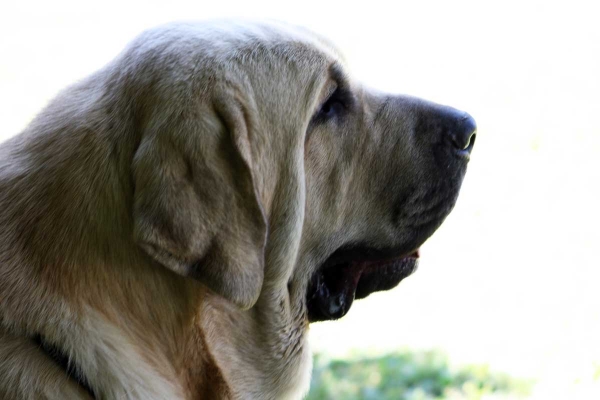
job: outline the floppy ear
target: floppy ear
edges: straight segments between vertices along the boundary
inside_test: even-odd
[[[196,278],[215,292],[244,309],[250,308],[257,300],[261,290],[264,276],[264,250],[267,232],[267,222],[257,194],[247,126],[240,103],[230,96],[218,99],[211,109],[200,110],[198,104],[183,110],[173,110],[169,116],[156,117],[147,124],[142,141],[134,157],[133,170],[135,184],[134,207],[134,234],[136,242],[155,260],[179,274]]]

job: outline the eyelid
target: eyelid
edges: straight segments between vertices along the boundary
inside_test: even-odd
[[[343,105],[346,110],[349,110],[353,108],[356,100],[354,95],[350,89],[344,86],[337,86],[336,88],[326,100],[323,105],[329,101],[335,98],[337,100]]]
[[[327,94],[324,98],[320,103],[317,109],[318,110],[322,109],[322,108],[331,98],[339,89],[339,85],[335,81],[334,84],[330,86],[327,92]]]

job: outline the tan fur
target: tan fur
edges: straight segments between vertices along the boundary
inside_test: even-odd
[[[312,356],[305,339],[308,327],[305,299],[308,280],[326,254],[345,241],[356,238],[395,244],[381,198],[374,176],[392,176],[405,166],[379,165],[383,159],[409,157],[412,150],[403,148],[382,132],[394,125],[409,130],[417,102],[384,109],[386,98],[351,83],[358,103],[356,114],[344,124],[312,126],[311,119],[331,85],[330,67],[345,65],[330,43],[304,30],[284,26],[218,22],[211,24],[173,24],[146,32],[105,68],[64,91],[20,134],[0,146],[0,392],[4,398],[85,399],[87,395],[27,338],[39,333],[66,352],[83,371],[98,399],[299,399],[308,389]]]

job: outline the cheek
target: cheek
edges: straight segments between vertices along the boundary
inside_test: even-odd
[[[373,157],[372,144],[369,138],[371,132],[358,128],[353,118],[348,118],[345,123],[330,123],[319,126],[311,134],[311,139],[306,143],[305,154],[305,164],[307,184],[307,199],[317,201],[322,204],[319,208],[329,210],[338,215],[342,212],[342,209],[353,205],[353,201],[368,189],[364,184],[369,182],[373,177],[368,176],[368,167]]]
[[[330,132],[320,129],[314,131],[311,140],[306,143],[305,152],[305,174],[307,193],[307,206],[317,204],[308,204],[317,202],[322,199],[323,195],[329,192],[327,186],[329,177],[336,163],[336,155],[334,149],[334,143],[330,136]]]

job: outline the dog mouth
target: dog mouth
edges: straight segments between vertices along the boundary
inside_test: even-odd
[[[326,260],[312,277],[307,294],[307,306],[309,322],[313,322],[338,319],[344,316],[349,310],[354,300],[364,298],[374,292],[392,289],[404,279],[417,270],[419,258],[419,249],[402,253],[392,251],[378,250],[366,247],[353,247],[338,249]]]

